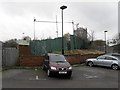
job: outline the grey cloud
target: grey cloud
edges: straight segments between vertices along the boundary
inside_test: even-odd
[[[117,33],[117,19],[118,21],[117,14],[117,3],[111,2],[96,2],[90,3],[92,2],[89,2],[85,3],[71,3],[72,6],[73,4],[74,10],[70,11],[72,12],[72,11],[74,12],[73,15],[70,16],[75,16],[76,13],[76,17],[78,17],[78,20],[76,19],[78,22],[79,20],[79,23],[86,25],[87,28],[90,29],[89,26],[90,26],[95,30],[93,31],[100,33],[98,32],[103,32],[104,30],[108,30],[110,32],[114,34],[115,33]],[[79,13],[79,18],[78,16],[77,13],[78,15]]]
[[[55,20],[55,15],[53,18],[53,13],[59,14],[58,15],[58,20],[61,20],[61,15],[60,6],[64,4],[65,6],[66,4],[68,8],[64,11],[64,20],[66,21],[70,21],[74,20],[76,24],[78,21],[81,25],[81,26],[83,25],[89,29],[92,29],[96,31],[94,32],[102,32],[102,30],[110,29],[110,31],[112,34],[114,30],[117,30],[117,6],[114,6],[118,4],[117,3],[107,2],[108,3],[102,2],[64,2],[66,3],[62,2],[63,3],[59,2],[13,2],[5,2],[7,3],[2,3],[0,7],[1,7],[4,13],[8,15],[6,16],[13,18],[11,17],[24,18],[22,19],[27,18],[25,15],[29,16],[30,15],[36,15],[42,19],[44,20],[43,16],[44,17],[46,17],[46,21],[48,19]],[[21,27],[22,26],[18,27],[20,29],[19,32],[21,29]],[[6,27],[9,25],[5,25]],[[30,17],[33,18],[34,16]],[[27,22],[22,22],[25,23]],[[30,26],[29,28],[31,28]],[[32,24],[32,21],[31,22]]]

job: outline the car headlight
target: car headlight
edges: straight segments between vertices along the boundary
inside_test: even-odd
[[[56,70],[56,67],[51,66],[51,68],[52,70]]]
[[[67,68],[70,69],[72,69],[72,67]]]

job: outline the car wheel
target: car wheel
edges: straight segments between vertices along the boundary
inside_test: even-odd
[[[111,66],[113,70],[118,70],[119,66],[116,64],[114,64]]]
[[[67,75],[69,79],[71,78],[72,74],[73,73],[71,73]]]
[[[94,65],[93,62],[90,61],[90,63],[89,61],[87,65],[91,67]]]
[[[51,75],[51,73],[49,69],[48,68],[47,73],[48,77],[52,76]]]

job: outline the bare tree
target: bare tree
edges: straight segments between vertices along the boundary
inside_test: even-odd
[[[95,33],[92,29],[90,33],[88,33],[88,40],[93,42],[95,38]]]
[[[120,42],[120,32],[118,35],[117,33],[114,37],[118,45]]]
[[[94,31],[92,29],[91,34],[92,41],[94,41],[95,37]]]
[[[12,39],[5,41],[5,42],[3,46],[6,47],[17,47],[17,45],[16,40],[18,39]]]

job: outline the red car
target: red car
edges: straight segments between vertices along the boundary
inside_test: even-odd
[[[68,61],[67,63],[67,61],[63,55],[55,54],[47,54],[45,57],[45,59],[42,66],[42,69],[47,71],[48,78],[49,77],[53,75],[54,74],[55,76],[55,74],[59,75],[63,74],[61,75],[66,75],[70,78],[72,74],[72,67],[69,63]]]

